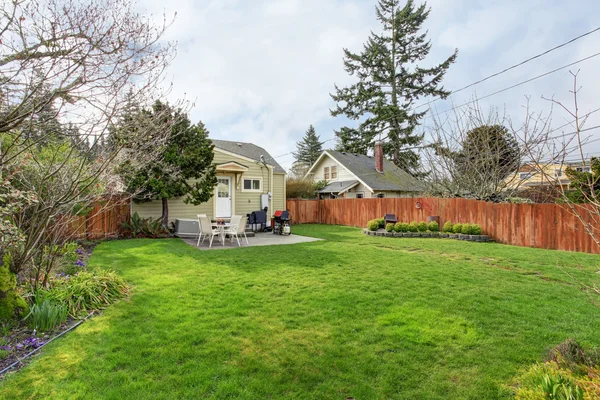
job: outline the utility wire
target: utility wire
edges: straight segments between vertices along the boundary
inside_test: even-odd
[[[570,40],[545,51],[518,63],[504,69],[504,70],[497,72],[477,81],[469,84],[463,87],[458,89],[451,92],[451,96],[452,95],[465,90],[476,85],[486,81],[494,77],[498,76],[527,63],[543,56],[553,51],[563,47],[572,43],[582,38],[592,34],[600,30],[600,27],[597,28],[576,37]],[[433,103],[441,99],[440,97],[436,98],[436,99],[420,105],[416,106],[413,110]]]

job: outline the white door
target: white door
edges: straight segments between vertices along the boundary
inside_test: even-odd
[[[231,217],[232,206],[231,177],[217,177],[217,188],[216,211],[216,218],[227,218]]]

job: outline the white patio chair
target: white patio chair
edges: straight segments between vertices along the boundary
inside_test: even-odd
[[[209,247],[212,247],[212,244],[215,236],[221,236],[222,233],[220,229],[216,228],[215,230],[212,225],[210,219],[205,215],[206,216],[202,216],[199,218],[201,229],[200,227],[202,234],[206,237],[210,236],[210,240]],[[224,239],[223,242],[224,244]]]
[[[233,217],[232,220],[232,224],[230,228],[225,232],[231,236],[231,240],[233,244],[233,238],[235,237],[239,246],[241,246],[240,239],[239,241],[239,236],[243,235],[246,239],[246,243],[249,244],[245,230],[246,230],[247,221],[247,217],[239,217],[239,221],[236,218],[237,224],[233,225]]]
[[[207,235],[204,235],[203,233],[200,219],[203,217],[207,217],[207,215],[205,214],[197,214],[197,217],[199,229],[197,241],[197,246],[199,246],[199,244],[205,240]]]

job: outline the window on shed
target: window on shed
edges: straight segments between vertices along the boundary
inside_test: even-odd
[[[385,194],[383,193],[378,193],[376,197],[379,198],[384,198],[385,196]]]
[[[260,191],[261,189],[261,179],[248,178],[243,180],[243,189],[245,190]]]

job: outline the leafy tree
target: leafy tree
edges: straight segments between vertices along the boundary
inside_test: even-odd
[[[591,202],[600,195],[600,159],[596,157],[591,158],[590,166],[591,172],[578,171],[570,167],[566,168],[565,174],[570,181],[569,190],[564,192],[565,201],[578,204]]]
[[[422,67],[419,62],[425,59],[431,48],[431,43],[420,30],[430,11],[425,4],[415,7],[414,2],[410,0],[402,7],[399,0],[380,0],[376,8],[377,18],[381,24],[383,33],[379,34],[372,32],[361,53],[354,53],[344,48],[344,67],[349,74],[357,78],[358,82],[344,88],[335,87],[335,94],[330,95],[338,105],[330,112],[334,116],[343,115],[353,120],[361,120],[357,129],[345,127],[336,133],[340,139],[339,149],[366,154],[377,135],[385,134],[384,153],[398,166],[416,176],[419,163],[419,155],[409,148],[419,145],[423,141],[423,136],[415,133],[415,129],[427,111],[418,112],[414,110],[415,100],[427,96],[438,96],[444,98],[450,93],[441,86],[441,82],[450,65],[456,61],[457,51],[440,64],[432,67]]]
[[[303,138],[297,144],[297,151],[293,153],[297,164],[307,166],[311,166],[318,158],[322,152],[322,146],[323,142],[320,141],[313,126],[310,125]]]
[[[496,124],[476,127],[467,131],[464,137],[460,137],[460,150],[452,150],[439,144],[433,146],[436,153],[441,159],[440,164],[448,176],[445,186],[446,191],[462,197],[473,197],[484,200],[495,201],[500,199],[501,193],[507,190],[507,178],[515,173],[519,168],[521,160],[521,149],[516,139],[504,126]]]
[[[128,160],[124,162],[120,170],[125,181],[129,192],[135,194],[134,201],[145,202],[159,198],[162,202],[162,220],[165,227],[168,223],[168,199],[186,196],[184,202],[196,205],[206,202],[212,197],[213,189],[216,184],[216,173],[215,168],[212,164],[214,146],[208,137],[209,133],[202,122],[193,125],[186,114],[174,109],[167,104],[157,101],[151,109],[142,111],[147,120],[153,121],[154,119],[167,120],[166,124],[171,125],[171,134],[163,147],[160,159],[150,167],[136,168],[133,160]]]

